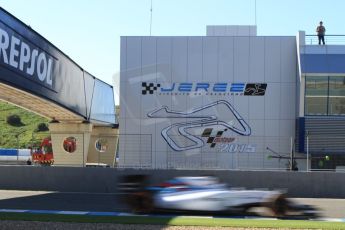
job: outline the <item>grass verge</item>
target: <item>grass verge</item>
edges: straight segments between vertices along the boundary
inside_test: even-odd
[[[127,224],[142,224],[165,225],[192,226],[215,226],[234,227],[257,228],[268,228],[311,229],[345,229],[345,223],[337,222],[306,221],[304,220],[260,220],[242,219],[220,218],[204,218],[182,217],[176,217],[172,218],[164,217],[129,216],[100,216],[78,215],[41,214],[21,213],[0,213],[0,220],[16,220],[33,221],[66,222],[89,223],[104,223]]]

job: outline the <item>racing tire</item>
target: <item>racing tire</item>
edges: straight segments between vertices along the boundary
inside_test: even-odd
[[[269,206],[270,209],[275,217],[284,217],[286,214],[288,210],[288,202],[285,196],[283,195],[279,195]]]
[[[148,192],[142,192],[137,194],[136,194],[132,204],[133,210],[133,212],[138,213],[152,213],[154,210],[154,204],[152,194]]]

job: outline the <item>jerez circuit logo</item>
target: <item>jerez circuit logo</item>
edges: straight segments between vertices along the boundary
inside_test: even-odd
[[[162,83],[142,82],[142,95],[154,94],[162,96],[167,95],[212,95],[227,96],[231,95],[257,96],[264,96],[267,88],[267,83],[204,83],[190,83],[186,82],[180,83]]]

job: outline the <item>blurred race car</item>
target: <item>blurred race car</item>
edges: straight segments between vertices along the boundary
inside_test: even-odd
[[[207,213],[243,214],[247,214],[255,208],[264,208],[269,211],[265,215],[280,217],[287,216],[300,216],[314,218],[318,216],[319,212],[314,207],[307,205],[301,205],[291,201],[286,198],[284,193],[280,191],[256,190],[249,190],[230,188],[225,184],[219,183],[218,179],[210,176],[204,177],[177,177],[154,186],[150,185],[148,176],[142,175],[130,175],[124,177],[119,189],[126,195],[125,200],[134,212],[141,213],[148,213],[160,211],[168,211]]]

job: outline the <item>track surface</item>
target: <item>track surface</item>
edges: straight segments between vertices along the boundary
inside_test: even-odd
[[[52,210],[75,211],[111,212],[130,212],[129,208],[121,202],[120,194],[110,193],[69,193],[55,192],[33,191],[0,190],[0,209],[7,209]],[[322,211],[322,216],[326,218],[345,218],[345,199],[323,199],[301,198],[294,198],[297,202],[305,204],[311,204],[318,208]]]

